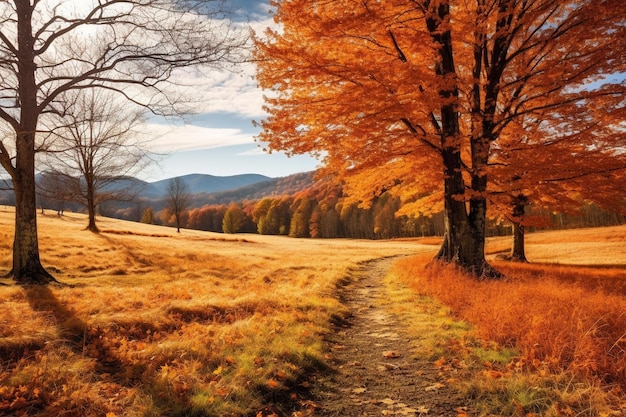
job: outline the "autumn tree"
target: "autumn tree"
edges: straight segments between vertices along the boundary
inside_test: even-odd
[[[140,222],[142,223],[149,224],[154,224],[154,212],[152,208],[153,207],[147,207],[143,212],[141,216]]]
[[[515,121],[528,116],[540,121],[543,115],[560,112],[572,103],[598,105],[625,93],[623,84],[606,75],[624,72],[626,63],[623,58],[626,11],[612,0],[581,1],[523,0],[504,0],[380,2],[342,0],[324,2],[276,1],[275,20],[281,27],[257,38],[258,81],[268,90],[265,108],[269,116],[259,124],[264,128],[258,138],[274,149],[317,154],[324,158],[324,171],[342,178],[352,199],[366,205],[376,197],[386,191],[401,197],[404,204],[399,214],[434,213],[433,202],[442,201],[445,228],[444,241],[436,259],[458,264],[477,276],[499,276],[486,262],[484,253],[490,161],[501,137],[520,125]],[[578,115],[569,112],[566,116],[575,121]],[[584,88],[595,81],[594,88]]]
[[[16,210],[12,268],[9,274],[20,283],[46,283],[55,279],[41,266],[38,243],[35,191],[35,157],[44,120],[47,126],[54,125],[54,120],[62,115],[66,104],[63,98],[69,91],[104,88],[160,114],[170,114],[180,110],[182,95],[168,84],[185,69],[205,66],[216,68],[229,61],[237,61],[245,40],[235,29],[220,8],[221,2],[170,0],[83,0],[76,2],[57,0],[48,1],[8,0],[0,2],[0,109],[1,131],[10,131],[11,135],[3,135],[0,141],[0,163],[10,176],[15,190]]]
[[[180,229],[182,225],[183,216],[189,208],[192,196],[187,185],[181,177],[174,177],[168,182],[166,199],[167,201],[168,213],[173,217],[178,233],[180,233]]]
[[[272,199],[268,198],[264,198],[255,205],[252,213],[253,215],[253,221],[257,226],[257,232],[262,235],[269,234],[268,224],[266,220],[267,214],[272,204]]]
[[[294,200],[294,206],[289,229],[289,236],[300,238],[310,237],[309,224],[313,207],[311,200],[307,196],[303,196]]]
[[[234,234],[239,232],[243,225],[245,220],[245,214],[242,209],[239,205],[235,203],[231,203],[225,213],[223,218],[222,225],[222,229],[224,233]]]
[[[45,150],[46,164],[51,172],[64,178],[64,182],[74,193],[76,201],[87,207],[88,221],[87,229],[97,234],[99,230],[96,224],[96,208],[101,202],[109,200],[127,200],[132,198],[139,190],[123,182],[124,177],[131,177],[144,168],[149,161],[147,148],[138,129],[139,124],[143,121],[143,111],[139,109],[132,110],[128,103],[122,101],[112,93],[101,89],[91,89],[83,91],[72,91],[65,94],[64,99],[67,103],[61,123],[51,128],[41,148]]]
[[[539,121],[529,116],[517,120],[524,123],[510,133],[513,137],[503,134],[494,150],[490,172],[493,184],[489,196],[499,214],[513,224],[513,243],[510,258],[517,261],[527,261],[525,254],[524,233],[526,227],[544,224],[546,220],[535,214],[530,216],[527,209],[534,206],[536,214],[542,208],[563,213],[578,213],[587,202],[594,202],[605,208],[618,212],[626,210],[625,200],[619,197],[626,186],[626,132],[618,123],[626,116],[623,96],[607,97],[600,108],[594,107],[593,103],[582,103],[574,102],[560,107],[560,112],[546,115]]]

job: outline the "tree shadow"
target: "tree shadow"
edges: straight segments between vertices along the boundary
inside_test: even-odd
[[[23,285],[25,291],[26,297],[32,309],[47,315],[53,320],[57,327],[62,338],[72,342],[76,342],[83,339],[86,329],[86,323],[77,317],[76,313],[62,304],[52,292],[49,286],[39,285]]]
[[[48,286],[36,285],[23,285],[28,302],[32,309],[47,315],[57,328],[61,339],[75,352],[86,356],[93,357],[96,361],[95,371],[99,373],[115,374],[124,372],[122,361],[118,359],[116,354],[105,344],[100,342],[98,336],[91,331],[86,322],[79,318],[76,312],[62,304]]]

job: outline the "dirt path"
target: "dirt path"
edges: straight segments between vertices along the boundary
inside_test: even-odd
[[[351,316],[346,323],[338,324],[336,332],[329,336],[334,365],[337,372],[322,382],[323,389],[318,398],[320,407],[314,415],[319,416],[356,417],[389,415],[410,416],[458,416],[457,408],[464,405],[442,381],[432,362],[414,357],[413,343],[403,332],[402,323],[379,301],[385,297],[385,290],[381,281],[394,259],[382,259],[362,264],[356,272],[357,276],[352,283],[340,289],[341,298],[351,312]]]

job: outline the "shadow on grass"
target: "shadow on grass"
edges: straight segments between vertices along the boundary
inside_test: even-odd
[[[96,359],[95,372],[113,374],[124,373],[123,364],[109,348],[106,344],[102,343],[99,339],[83,320],[78,317],[75,312],[61,303],[51,290],[50,286],[30,285],[24,287],[27,299],[32,309],[47,315],[57,327],[59,335],[63,342],[67,343],[73,351]]]

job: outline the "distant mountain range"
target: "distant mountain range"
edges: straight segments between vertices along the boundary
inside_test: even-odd
[[[311,187],[313,183],[313,172],[295,174],[285,177],[273,178],[258,174],[245,174],[230,176],[216,176],[204,174],[192,174],[179,177],[187,187],[189,193],[193,195],[192,202],[192,207],[199,207],[209,204],[227,204],[234,202],[257,200],[270,196],[285,195],[291,195]],[[114,187],[129,186],[138,191],[137,196],[144,200],[160,201],[167,197],[169,184],[172,179],[167,179],[149,183],[134,179],[127,179],[115,183]]]
[[[273,178],[258,174],[245,174],[230,176],[216,176],[205,174],[191,174],[178,177],[184,182],[190,194],[213,193],[222,192],[273,180]],[[133,178],[126,178],[116,181],[112,186],[117,187],[131,187],[138,190],[141,196],[147,198],[157,198],[167,196],[169,183],[173,179],[166,179],[153,182],[147,182]]]
[[[192,197],[191,208],[214,204],[228,204],[232,202],[253,201],[272,196],[292,195],[311,187],[313,183],[313,172],[306,172],[278,178],[273,178],[258,174],[245,174],[230,176],[216,176],[205,174],[191,174],[180,177],[183,181]],[[118,191],[127,190],[127,195],[132,195],[132,201],[118,201],[106,203],[110,208],[117,209],[127,208],[141,202],[159,210],[165,207],[169,184],[172,179],[167,179],[154,182],[148,182],[131,177],[121,177],[111,181],[105,186],[103,191],[114,194]],[[10,189],[10,181],[6,181],[6,187],[0,186],[0,204],[12,205],[14,201],[13,193]],[[80,210],[80,206],[68,201],[65,207],[71,210]],[[38,176],[38,181],[43,177]]]

